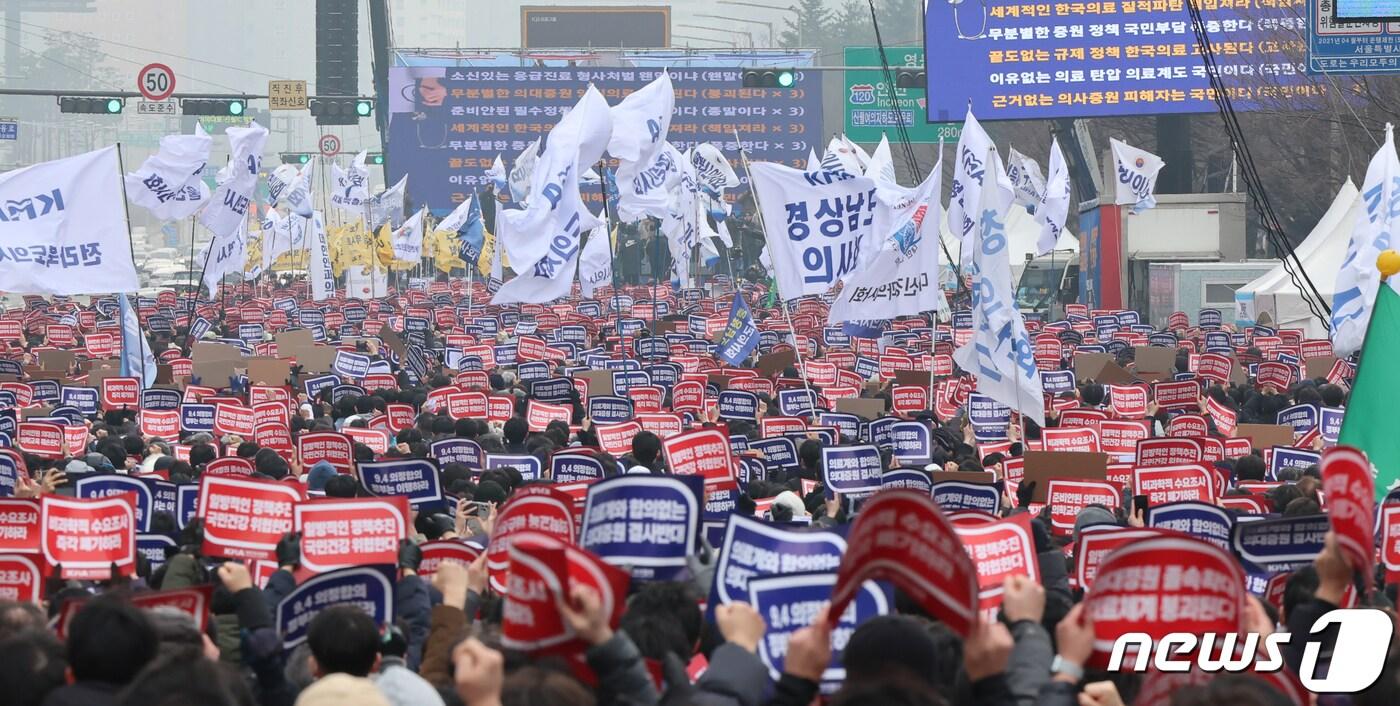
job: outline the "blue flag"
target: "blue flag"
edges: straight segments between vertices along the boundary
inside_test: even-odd
[[[459,230],[459,241],[460,245],[459,256],[466,264],[467,268],[475,268],[484,245],[484,228],[479,199],[473,197],[466,221]]]
[[[740,294],[735,293],[728,321],[717,342],[718,346],[717,357],[732,366],[740,366],[758,344],[758,330],[753,321],[752,315],[746,302]]]

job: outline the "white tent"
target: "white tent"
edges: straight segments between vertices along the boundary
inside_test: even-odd
[[[1363,208],[1363,200],[1355,184],[1349,178],[1340,189],[1333,202],[1307,237],[1296,249],[1297,255],[1312,282],[1329,305],[1334,294],[1336,279],[1346,252],[1352,232]],[[1308,338],[1327,338],[1327,327],[1313,315],[1283,265],[1279,264],[1269,272],[1236,291],[1236,319],[1243,322],[1254,320],[1267,311],[1275,327],[1302,328]]]
[[[1018,284],[1028,256],[1034,257],[1036,253],[1036,245],[1042,227],[1025,208],[1018,204],[1013,204],[1008,212],[1005,225],[1008,243],[1008,254],[1012,270],[1013,285]],[[946,258],[950,256],[956,261],[960,258],[961,242],[948,228],[945,218],[941,225],[941,238],[947,250],[947,255],[941,252],[939,256],[945,269],[949,268]],[[1064,259],[1065,255],[1064,251],[1071,251],[1077,254],[1079,250],[1079,239],[1067,228],[1062,231],[1055,248],[1058,257]]]

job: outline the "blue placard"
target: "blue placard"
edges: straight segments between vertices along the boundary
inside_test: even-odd
[[[169,410],[178,409],[182,401],[182,397],[179,391],[175,390],[158,388],[150,388],[142,391],[141,400],[141,409],[146,410]]]
[[[85,499],[103,498],[121,495],[125,493],[134,493],[136,497],[135,508],[136,530],[142,532],[149,531],[154,502],[152,489],[140,479],[118,474],[88,474],[78,479],[75,485],[75,497]]]
[[[478,317],[473,320],[473,324],[479,328],[483,336],[495,337],[499,332],[500,322],[494,317]]]
[[[98,389],[94,387],[62,386],[59,400],[62,405],[75,407],[85,415],[94,415],[98,413],[100,394]]]
[[[1288,468],[1297,468],[1301,471],[1311,466],[1320,464],[1321,454],[1310,450],[1298,448],[1274,446],[1270,455],[1270,462],[1268,471],[1270,480],[1277,480],[1279,471]]]
[[[944,511],[965,510],[977,510],[995,514],[1000,511],[1001,493],[994,485],[971,483],[960,481],[942,481],[931,484],[931,492],[934,500]]]
[[[903,463],[930,463],[932,454],[932,431],[926,423],[918,421],[898,421],[890,426],[891,443],[894,458]]]
[[[665,358],[670,356],[670,347],[668,342],[664,338],[658,337],[647,337],[635,340],[634,347],[638,357],[648,359]]]
[[[36,402],[53,402],[58,400],[60,396],[60,386],[57,380],[34,380],[30,382],[33,392],[32,399]]]
[[[878,447],[887,446],[892,446],[893,442],[892,429],[894,424],[902,420],[895,417],[882,417],[868,423],[866,430],[868,441]]]
[[[591,318],[599,318],[602,314],[602,306],[600,302],[592,301],[585,301],[577,304],[575,308],[580,315]]]
[[[309,378],[303,381],[303,387],[308,397],[316,399],[321,390],[333,388],[340,383],[339,377],[332,374],[327,374]]]
[[[17,484],[20,471],[17,463],[13,457],[9,454],[0,454],[0,497],[13,497]]]
[[[808,416],[814,413],[816,409],[816,394],[814,390],[802,388],[800,389],[788,389],[778,391],[778,405],[780,413],[790,416]]]
[[[551,403],[560,403],[569,401],[575,388],[571,379],[564,377],[558,377],[533,382],[529,389],[532,397],[541,401]]]
[[[1312,563],[1323,548],[1325,535],[1330,529],[1329,517],[1324,514],[1236,522],[1231,532],[1231,548],[1249,573],[1290,571]]]
[[[826,346],[842,347],[851,345],[851,336],[844,331],[842,327],[838,326],[828,326],[823,328],[823,341]]]
[[[825,412],[818,414],[818,424],[835,427],[842,437],[854,440],[860,437],[861,418],[855,414]]]
[[[648,366],[644,369],[654,385],[669,389],[673,387],[679,379],[681,372],[681,368],[678,364],[672,363],[659,363]]]
[[[1291,426],[1296,436],[1310,431],[1318,425],[1319,417],[1318,407],[1310,404],[1297,404],[1279,411],[1276,415],[1276,424]]]
[[[359,478],[366,489],[377,496],[405,496],[412,507],[418,508],[440,504],[443,498],[438,467],[429,459],[411,458],[374,462],[357,462]]]
[[[613,359],[609,358],[604,360],[603,369],[613,371],[636,371],[641,370],[640,362],[632,359]]]
[[[536,480],[542,477],[542,463],[539,458],[532,455],[495,454],[486,454],[486,470],[502,467],[513,467],[517,469],[525,480]]]
[[[733,298],[728,319],[716,342],[718,346],[716,357],[733,366],[741,365],[758,345],[758,331],[747,303],[740,294],[736,293]]]
[[[588,400],[588,415],[594,423],[609,424],[624,422],[631,420],[634,414],[634,405],[631,399],[618,396],[590,396]]]
[[[719,418],[723,420],[748,421],[753,422],[757,421],[759,399],[755,393],[739,390],[724,390],[718,394],[718,408]]]
[[[1148,335],[1148,345],[1153,346],[1175,348],[1179,342],[1175,334],[1171,333],[1152,333]]]
[[[439,440],[432,443],[430,447],[430,455],[444,466],[450,463],[460,463],[470,469],[478,471],[483,470],[485,462],[485,455],[481,447],[475,440],[452,438]]]
[[[634,336],[646,328],[647,324],[645,320],[637,318],[624,318],[618,321],[617,327],[621,336]]]
[[[520,381],[527,382],[546,379],[550,377],[552,370],[552,364],[542,361],[532,361],[521,363],[517,368],[517,376]]]
[[[695,546],[701,518],[699,499],[703,494],[703,479],[697,476],[621,475],[599,481],[589,486],[584,510],[579,545],[611,564],[629,568],[635,580],[672,580],[685,570],[687,557]]]
[[[1056,394],[1076,391],[1076,380],[1073,370],[1064,370],[1048,371],[1042,370],[1040,373],[1043,391],[1048,394]]]
[[[493,353],[495,361],[498,366],[512,366],[517,364],[518,358],[518,344],[514,343],[507,343],[494,346]]]
[[[1322,407],[1320,411],[1319,431],[1322,438],[1327,444],[1334,445],[1338,442],[1340,430],[1345,413],[1343,408]]]
[[[714,607],[732,602],[749,600],[747,583],[750,578],[812,571],[836,571],[846,548],[844,536],[832,531],[798,531],[783,529],[768,523],[731,513],[719,549],[708,605],[712,616]]]
[[[65,419],[70,426],[83,424],[85,415],[83,411],[77,407],[69,405],[64,405],[53,408],[47,416]]]
[[[792,439],[780,437],[749,441],[749,449],[763,453],[765,467],[770,470],[796,471],[799,467],[796,445]]]
[[[1173,530],[1197,537],[1227,551],[1230,549],[1231,530],[1234,524],[1231,514],[1222,508],[1210,504],[1187,501],[1147,507],[1145,523],[1148,527]]]
[[[980,442],[1003,441],[1009,438],[1011,411],[1009,407],[988,396],[974,393],[969,396],[968,407],[968,417],[973,426],[976,439]]]
[[[337,350],[332,366],[333,371],[348,378],[362,378],[368,374],[371,360],[368,355]]]
[[[926,472],[915,469],[894,469],[883,474],[880,478],[880,485],[882,489],[889,488],[903,488],[931,494],[932,490],[932,484],[929,476]]]
[[[188,403],[180,405],[180,424],[183,432],[212,432],[214,424],[215,405],[198,403]]]
[[[791,636],[814,621],[817,611],[829,601],[836,582],[836,571],[753,578],[748,583],[748,603],[767,620],[766,632],[759,642],[758,656],[775,682],[781,677]],[[820,689],[825,695],[838,691],[846,679],[846,671],[840,658],[845,641],[835,639],[836,635],[850,635],[859,625],[872,618],[892,612],[893,602],[882,586],[874,582],[865,582],[860,588],[833,628],[831,657],[821,677]]]
[[[364,388],[360,386],[351,384],[338,384],[332,388],[331,395],[332,404],[335,404],[348,397],[362,397],[366,394]]]
[[[854,370],[863,380],[868,380],[872,379],[879,374],[879,363],[877,359],[861,356],[857,358],[854,368]]]
[[[170,537],[159,534],[138,533],[136,537],[136,549],[138,553],[146,558],[153,572],[165,564],[167,555],[178,548],[178,543]]]
[[[831,498],[836,492],[848,496],[860,496],[873,493],[881,489],[883,469],[879,449],[873,445],[855,445],[857,446],[822,447],[822,473],[826,497]]]
[[[612,373],[614,393],[620,395],[625,395],[630,388],[636,386],[646,386],[650,384],[650,378],[644,371],[638,370],[619,370]],[[636,364],[636,361],[625,361],[631,363]]]
[[[607,471],[601,461],[592,455],[581,453],[570,453],[562,451],[551,456],[551,478],[556,484],[598,480],[607,476]]]
[[[182,484],[176,486],[177,498],[177,512],[175,516],[179,527],[183,530],[196,515],[199,490],[199,484]]]
[[[1223,322],[1223,318],[1220,311],[1216,309],[1201,309],[1198,313],[1198,325],[1203,328],[1219,328]]]
[[[284,649],[290,650],[305,641],[310,623],[320,611],[335,605],[353,605],[368,614],[375,625],[392,625],[396,569],[391,566],[357,566],[329,572],[311,577],[298,586],[278,604],[276,612],[276,625],[282,637]]]
[[[264,336],[264,330],[262,325],[254,323],[252,324],[240,324],[238,328],[238,335],[240,340],[249,345],[262,341]]]

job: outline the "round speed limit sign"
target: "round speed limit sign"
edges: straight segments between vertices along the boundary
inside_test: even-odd
[[[320,153],[325,157],[329,158],[335,156],[340,152],[341,146],[340,138],[333,134],[326,134],[320,137],[319,144]]]
[[[165,100],[171,96],[175,90],[176,80],[172,69],[166,65],[159,63],[151,63],[142,68],[138,74],[138,89],[146,100],[156,102]]]

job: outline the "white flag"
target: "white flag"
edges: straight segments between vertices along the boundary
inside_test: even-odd
[[[648,216],[661,217],[665,215],[668,182],[674,182],[677,152],[666,140],[674,107],[674,92],[669,74],[664,71],[654,81],[629,95],[611,109],[612,130],[607,148],[610,155],[620,161],[615,174],[618,191],[617,213],[623,222],[631,222]]]
[[[296,177],[292,182],[290,188],[284,195],[285,201],[294,213],[303,218],[310,218],[313,210],[311,187],[311,179],[315,161],[308,161],[299,171]]]
[[[592,297],[595,291],[612,283],[610,240],[605,224],[590,231],[582,253],[578,273],[583,297]]]
[[[856,266],[864,239],[873,237],[873,220],[876,184],[872,179],[827,171],[824,163],[822,172],[806,172],[770,163],[751,164],[753,186],[768,231],[765,235],[780,296],[785,300],[825,292]]]
[[[366,212],[366,204],[369,198],[368,189],[369,175],[365,163],[367,151],[362,151],[355,156],[349,169],[345,170],[332,163],[332,179],[335,184],[329,199],[332,205],[338,209],[349,213],[358,218],[364,217]]]
[[[691,156],[687,153],[682,156],[677,184],[671,193],[666,215],[662,221],[660,229],[667,241],[674,275],[682,287],[689,287],[691,253],[700,242],[702,236],[699,221],[703,219],[699,214],[699,189]]]
[[[985,160],[989,151],[994,150],[994,144],[978,122],[969,107],[958,143],[953,174],[953,181],[947,213],[947,224],[954,237],[965,243],[976,224],[975,214],[981,199],[981,192],[987,167]],[[960,265],[964,270],[968,267],[971,257],[971,249],[964,244],[961,248]]]
[[[1043,255],[1054,250],[1063,231],[1071,199],[1071,185],[1067,165],[1056,137],[1052,142],[1049,160],[1049,173],[1041,202],[1036,210],[1035,219],[1042,227],[1037,243],[1037,255]]]
[[[726,189],[740,186],[740,180],[727,159],[716,145],[707,142],[698,144],[688,153],[689,162],[693,168],[697,186],[702,192],[714,199],[721,199]]]
[[[0,289],[10,293],[59,295],[135,292],[139,286],[125,214],[117,150],[114,146],[64,159],[41,163],[0,174]]]
[[[455,233],[461,229],[466,223],[470,215],[472,208],[474,196],[469,195],[447,216],[440,221],[435,227],[435,231],[443,231],[451,233]]]
[[[391,244],[395,260],[414,263],[420,262],[422,258],[423,224],[423,210],[419,210],[392,233]]]
[[[210,191],[201,176],[207,163],[212,140],[198,122],[193,135],[169,135],[161,138],[159,152],[145,160],[138,170],[125,176],[127,196],[130,202],[147,209],[158,219],[165,221],[184,219],[209,202]]]
[[[294,218],[285,216],[274,208],[267,208],[260,222],[261,232],[261,270],[270,271],[273,263],[280,255],[291,250],[291,222]]]
[[[313,301],[321,301],[335,296],[335,281],[324,224],[323,214],[316,210],[309,222],[310,228],[306,237],[309,247],[308,279],[310,280]]]
[[[864,175],[872,178],[879,182],[891,184],[897,184],[896,173],[892,158],[891,149],[886,135],[882,134],[881,141],[877,146],[865,168]]]
[[[507,174],[500,154],[498,153],[494,159],[492,165],[485,174],[485,177],[490,180],[493,189],[496,194],[501,194],[506,192],[507,186]]]
[[[158,370],[150,344],[141,327],[136,311],[126,294],[117,294],[121,332],[122,355],[119,373],[123,376],[140,378],[143,390],[154,384]]]
[[[500,237],[513,268],[520,273],[547,256],[560,264],[575,254],[562,242],[572,242],[572,249],[577,250],[579,228],[568,220],[576,213],[575,203],[580,203],[578,184],[580,173],[599,159],[606,147],[611,133],[610,112],[606,101],[596,88],[591,85],[585,94],[548,134],[544,151],[533,171],[529,199],[524,210],[508,210],[500,214],[506,224],[506,237]],[[560,233],[576,233],[559,242]]]
[[[268,203],[275,206],[281,199],[284,193],[296,179],[299,171],[296,167],[290,164],[281,164],[270,172],[267,177],[268,193]]]
[[[881,202],[876,212],[875,226],[883,245],[871,263],[848,280],[830,308],[828,323],[833,324],[865,319],[890,319],[937,309],[943,297],[939,284],[938,246],[940,234],[941,213],[940,201],[942,166],[941,159],[926,180],[910,194],[893,203]]]
[[[954,359],[962,369],[972,372],[977,379],[977,390],[1044,426],[1042,385],[1022,316],[1015,302],[1005,227],[1005,216],[1014,199],[1014,187],[1004,173],[999,157],[993,148],[982,156],[993,170],[981,191],[975,227],[970,238],[963,243],[963,251],[972,250],[970,266],[964,271],[971,277],[973,325],[973,338],[954,352]]]
[[[207,289],[211,298],[216,295],[219,282],[228,274],[244,272],[246,262],[246,244],[247,232],[246,219],[237,225],[232,233],[224,236],[216,232],[203,253],[203,283]]]
[[[1033,209],[1038,208],[1043,199],[1046,187],[1046,180],[1035,160],[1017,151],[1010,147],[1006,166],[1007,174],[1015,189],[1015,202]]]
[[[1156,155],[1111,138],[1110,142],[1115,161],[1115,203],[1121,205],[1133,205],[1132,213],[1140,213],[1157,205],[1154,194],[1156,178],[1165,163]]]
[[[1332,304],[1331,323],[1333,347],[1337,357],[1347,356],[1362,347],[1381,282],[1376,260],[1380,252],[1395,247],[1393,235],[1400,226],[1400,213],[1394,205],[1400,201],[1400,162],[1397,158],[1392,125],[1387,124],[1385,142],[1370,161],[1361,192],[1365,209],[1358,217],[1351,236],[1345,258],[1337,276]],[[1386,282],[1400,293],[1400,277],[1392,277]]]
[[[806,161],[805,170],[808,171],[819,171],[821,168],[821,159],[815,151],[814,147],[809,147],[809,153]]]
[[[403,224],[404,216],[404,198],[408,176],[406,173],[397,183],[369,200],[369,217],[372,230],[387,222],[391,227],[396,228]]]
[[[532,266],[516,266],[512,255],[512,267],[518,270],[516,277],[502,285],[490,301],[494,305],[513,303],[547,303],[568,295],[571,291],[580,254],[579,240],[583,231],[601,227],[606,224],[591,214],[584,205],[575,190],[572,198],[565,196],[560,206],[563,228],[551,237],[552,245],[549,252]],[[494,269],[497,265],[493,261],[493,279],[495,275]]]
[[[511,198],[514,202],[525,205],[529,196],[540,145],[540,138],[536,137],[516,158],[508,174],[508,182]]]
[[[231,236],[246,219],[255,191],[261,167],[262,152],[269,132],[253,120],[248,127],[229,127],[225,130],[230,142],[230,160],[217,176],[218,186],[209,203],[200,213],[199,222],[216,234],[222,236]]]
[[[822,160],[824,167],[829,160],[835,160],[843,170],[854,176],[863,174],[863,166],[854,146],[842,136],[833,136],[829,142]]]
[[[500,216],[504,209],[499,207],[495,211],[494,219],[495,228],[493,232],[495,236],[492,241],[492,251],[490,271],[490,279],[497,282],[504,281],[502,256],[503,248],[502,243],[501,226],[504,222]]]

